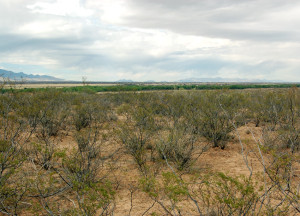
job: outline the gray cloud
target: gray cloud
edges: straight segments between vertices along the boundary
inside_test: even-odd
[[[285,1],[275,0],[251,0],[247,1],[233,0],[224,1],[220,0],[201,1],[197,0],[127,0],[124,4],[125,9],[123,13],[113,10],[109,11],[119,19],[113,19],[102,17],[106,9],[95,0],[79,1],[83,11],[93,11],[90,15],[81,16],[79,8],[71,13],[68,8],[64,9],[69,13],[44,10],[39,2],[53,4],[57,1],[21,0],[0,1],[0,63],[27,65],[40,65],[48,75],[59,74],[67,79],[80,79],[84,75],[93,80],[117,80],[123,78],[137,80],[168,80],[172,81],[192,77],[231,77],[235,76],[240,77],[270,79],[279,79],[287,81],[295,81],[300,67],[299,59],[300,55],[300,35],[298,29],[300,18],[297,12],[300,7],[300,2],[289,0]]]
[[[300,6],[300,2],[291,0],[290,1],[270,0],[260,1],[262,0],[251,0],[247,1],[231,0],[226,1],[220,0],[203,1],[191,0],[184,1],[178,0],[166,0],[162,1],[158,0],[151,1],[145,0],[130,0],[129,7],[132,8],[132,13],[125,16],[123,21],[125,25],[133,26],[143,28],[155,28],[168,29],[183,34],[187,34],[205,36],[219,38],[223,38],[243,40],[282,41],[291,40],[298,41],[300,38],[300,34],[297,27],[300,22],[300,16],[285,19],[282,15],[289,16],[289,10]],[[287,29],[285,26],[291,26]]]

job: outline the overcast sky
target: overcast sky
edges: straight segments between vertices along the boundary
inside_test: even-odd
[[[89,81],[113,81],[123,79],[130,79],[136,81],[174,81],[187,78],[204,78],[211,77],[278,80],[287,81],[300,81],[300,0],[295,0],[0,0],[0,68],[20,72],[49,75],[68,80],[81,80],[84,76]]]

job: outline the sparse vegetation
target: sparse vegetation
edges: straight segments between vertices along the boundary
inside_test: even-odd
[[[300,92],[296,87],[283,89],[289,85],[205,85],[155,86],[130,85],[128,86],[100,87],[88,86],[57,89],[37,89],[11,90],[1,87],[0,104],[0,212],[4,215],[206,215],[295,215],[300,213],[299,193],[300,171]],[[100,91],[142,91],[144,90],[171,90],[155,92],[120,92],[116,94],[94,94]],[[222,163],[230,161],[233,156],[241,158],[228,168]],[[284,88],[264,90],[237,90],[235,89],[258,88]],[[174,90],[179,88],[191,90],[187,91]]]

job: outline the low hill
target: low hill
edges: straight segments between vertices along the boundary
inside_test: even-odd
[[[5,78],[7,78],[11,80],[18,81],[24,80],[27,81],[63,81],[65,80],[61,79],[51,76],[44,75],[40,75],[26,74],[22,72],[14,72],[1,69],[0,70],[0,77]]]

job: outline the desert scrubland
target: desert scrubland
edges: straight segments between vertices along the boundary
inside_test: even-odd
[[[0,98],[0,209],[1,215],[212,215],[300,215],[299,195],[300,181],[300,91],[295,87],[282,89],[218,90],[193,90],[183,91],[177,90],[153,92],[121,92],[113,94],[96,94],[92,92],[65,92],[59,89],[48,89],[44,91],[2,91]]]

